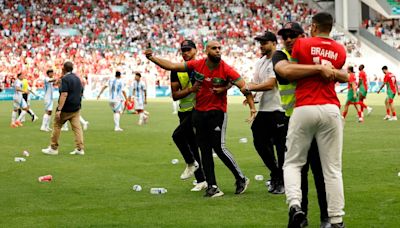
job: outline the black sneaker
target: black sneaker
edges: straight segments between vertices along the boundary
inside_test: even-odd
[[[345,228],[345,226],[344,222],[340,222],[342,223],[332,224],[331,223],[331,228]]]
[[[250,182],[250,181],[251,180],[246,177],[242,178],[244,179],[238,180],[236,182],[236,189],[235,194],[243,194],[246,190]]]
[[[276,194],[283,194],[285,193],[285,189],[284,186],[283,181],[279,181],[275,182],[277,183],[273,192],[271,193]]]
[[[329,219],[327,218],[323,218],[325,219],[321,219],[320,228],[331,228],[332,227],[330,223],[329,224]]]
[[[275,190],[276,186],[276,181],[274,180],[270,180],[266,182],[266,185],[268,189],[268,192],[271,193]]]
[[[219,188],[215,185],[213,185],[208,187],[204,196],[205,197],[211,197],[211,198],[223,196],[224,194],[223,192],[219,190]]]
[[[290,207],[289,213],[289,217],[288,228],[302,228],[306,226],[304,226],[305,220],[305,214],[302,210],[300,206],[296,205],[294,205]]]

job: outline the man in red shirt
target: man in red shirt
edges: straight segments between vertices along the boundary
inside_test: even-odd
[[[385,74],[384,78],[384,82],[380,88],[377,93],[379,93],[386,84],[387,98],[385,99],[386,115],[383,120],[396,121],[397,121],[397,118],[395,108],[393,103],[396,93],[399,93],[400,96],[400,92],[398,92],[397,85],[396,76],[389,72],[387,66],[383,66],[382,69],[383,73]],[[390,116],[390,111],[392,112],[392,116]]]
[[[245,177],[232,155],[225,146],[225,138],[227,122],[227,91],[219,88],[226,86],[231,82],[241,89],[246,87],[245,82],[235,70],[221,59],[221,44],[217,41],[211,41],[207,44],[206,51],[207,57],[199,60],[192,60],[185,63],[173,63],[165,59],[153,57],[151,48],[145,51],[146,57],[159,66],[167,70],[182,72],[194,71],[193,76],[198,79],[193,86],[196,87],[201,87],[196,94],[196,103],[192,118],[196,133],[196,139],[200,148],[203,168],[208,186],[205,197],[218,197],[224,194],[217,186],[214,169],[214,163],[212,155],[213,150],[219,157],[224,164],[228,167],[235,177],[236,181],[236,189],[235,194],[241,194],[245,192],[249,183],[249,179]],[[252,95],[247,89],[244,93],[250,107],[251,114],[250,121],[254,119],[256,112]]]
[[[357,84],[353,66],[348,66],[348,70],[349,78],[347,90],[348,90],[347,100],[344,109],[343,114],[343,118],[346,118],[348,112],[348,108],[352,103],[357,111],[358,117],[358,122],[363,122],[362,112],[360,110],[357,105],[359,104],[359,102],[357,94]],[[340,91],[342,91],[346,89],[346,88],[342,90]]]
[[[367,75],[366,74],[364,70],[365,67],[362,63],[359,67],[359,81],[358,86],[359,92],[358,90],[359,98],[359,102],[361,109],[361,113],[363,113],[364,109],[367,109],[367,115],[369,115],[372,111],[373,109],[365,104],[364,101],[367,95],[368,89]]]
[[[301,169],[306,163],[309,149],[314,136],[317,141],[326,188],[328,208],[328,214],[332,227],[345,227],[342,218],[344,214],[344,198],[341,166],[343,138],[343,122],[339,108],[340,104],[335,91],[335,81],[348,81],[347,75],[343,76],[335,73],[331,76],[326,77],[322,71],[311,74],[311,71],[292,71],[290,64],[286,64],[285,69],[291,74],[280,74],[289,80],[297,82],[295,94],[296,100],[294,111],[290,119],[286,145],[287,149],[284,166],[284,175],[285,189],[289,206],[289,227],[300,227],[306,216],[300,206],[302,201],[301,184]],[[343,46],[328,37],[333,25],[333,17],[327,13],[318,13],[312,17],[311,32],[312,38],[298,38],[292,50],[292,61],[301,64],[319,66],[328,65],[340,70],[346,61],[346,52]]]

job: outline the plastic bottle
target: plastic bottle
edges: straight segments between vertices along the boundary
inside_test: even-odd
[[[17,162],[24,162],[27,160],[25,158],[21,157],[15,157],[14,161]]]
[[[167,193],[167,189],[163,188],[151,188],[150,191],[151,194],[163,194]]]

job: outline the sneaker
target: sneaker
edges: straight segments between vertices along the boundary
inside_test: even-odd
[[[294,205],[290,207],[289,212],[289,217],[288,228],[301,228],[305,226],[301,226],[304,224],[305,217],[305,213],[302,210],[300,206],[296,205]]]
[[[283,181],[279,180],[281,181],[277,181],[274,191],[271,193],[276,194],[283,194],[285,193],[285,189],[284,186]]]
[[[191,190],[191,191],[196,192],[200,191],[207,188],[207,186],[208,186],[206,181],[202,181],[204,182],[197,183]]]
[[[382,119],[385,120],[389,120],[391,117],[388,115],[384,115],[386,116]]]
[[[32,118],[32,122],[36,122],[39,118],[37,115],[33,115]]]
[[[115,128],[114,131],[119,132],[123,131],[123,129],[118,127],[119,128]]]
[[[58,155],[58,150],[56,149],[52,149],[50,145],[48,148],[42,149],[42,151],[44,154],[51,155]]]
[[[209,197],[213,198],[223,196],[224,194],[216,185],[212,185],[212,186],[207,188],[206,193],[204,196],[205,197]]]
[[[329,223],[329,219],[323,219],[322,221],[321,219],[320,228],[331,228],[331,224]]]
[[[390,121],[397,121],[397,119],[398,121],[397,116],[394,116],[388,119]]]
[[[61,131],[68,131],[69,130],[68,127],[63,127],[62,126]]]
[[[77,149],[73,149],[75,150],[69,153],[72,155],[84,155],[84,153],[85,155],[84,150]]]
[[[185,169],[181,175],[180,178],[181,180],[185,180],[193,176],[195,171],[199,168],[199,165],[196,160],[195,162],[191,164],[187,164]]]
[[[19,127],[22,127],[24,125],[19,121],[18,120],[13,123]]]
[[[331,228],[345,228],[345,226],[344,222],[340,222],[342,223],[332,224],[331,223]]]
[[[267,188],[269,193],[271,193],[275,190],[276,186],[276,181],[272,180],[267,180],[265,184]]]
[[[367,116],[368,116],[372,113],[373,109],[372,107],[367,107]]]
[[[89,123],[87,120],[84,124],[83,122],[83,129],[85,132],[88,128]]]
[[[361,118],[358,118],[358,122],[361,123],[365,122],[364,121],[363,117],[359,117]]]
[[[10,124],[10,127],[13,128],[17,128],[19,126],[14,122]]]
[[[244,179],[238,180],[236,182],[236,187],[237,185],[236,189],[235,194],[243,194],[246,190],[250,182],[250,179],[246,177],[242,178]]]
[[[40,130],[45,132],[49,132],[49,129],[44,127],[41,127]]]

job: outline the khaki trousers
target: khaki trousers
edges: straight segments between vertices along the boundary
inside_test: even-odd
[[[301,183],[301,169],[306,163],[309,149],[314,136],[317,142],[325,184],[328,209],[328,214],[331,223],[340,223],[344,214],[344,196],[342,174],[342,156],[343,134],[343,122],[339,108],[335,105],[327,104],[325,105],[313,105],[296,107],[290,119],[286,143],[287,151],[285,155],[284,170],[284,176],[285,190],[289,206],[296,205],[300,205],[302,200]]]
[[[54,118],[53,131],[52,130],[51,143],[51,148],[53,149],[57,149],[59,145],[58,142],[60,135],[62,126],[65,122],[69,121],[72,127],[72,130],[74,134],[75,138],[76,149],[82,150],[84,149],[83,134],[83,133],[80,122],[80,112],[79,110],[75,112],[61,112],[60,117],[60,119]]]

